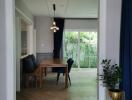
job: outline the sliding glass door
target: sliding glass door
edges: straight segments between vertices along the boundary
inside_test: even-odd
[[[70,57],[72,57],[73,58],[75,62],[73,67],[76,68],[96,68],[97,56],[97,32],[87,31],[65,31],[64,35],[63,48],[63,57],[66,59]]]

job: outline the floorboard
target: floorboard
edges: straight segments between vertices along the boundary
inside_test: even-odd
[[[32,88],[33,87],[27,88],[22,89],[20,93],[17,93],[17,99],[15,100],[97,100],[97,90],[96,77],[96,73],[97,73],[95,69],[93,70],[94,69],[90,70],[89,68],[89,70],[71,71],[70,75],[71,77],[71,81],[72,85],[68,87],[70,88],[65,89],[64,86],[64,79],[63,75],[60,76],[59,83],[60,84],[56,85],[56,78],[57,74],[55,73],[48,73],[47,77],[46,77],[44,82],[43,87],[42,89]]]

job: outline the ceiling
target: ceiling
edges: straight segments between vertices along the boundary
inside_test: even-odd
[[[53,17],[53,8],[52,6],[54,2],[56,4],[56,8],[55,15],[56,17],[73,18],[97,18],[98,14],[98,0],[23,0],[23,1],[27,7],[31,12],[34,16],[48,16]]]

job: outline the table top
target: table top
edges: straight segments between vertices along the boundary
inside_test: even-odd
[[[67,67],[67,63],[66,60],[60,59],[48,59],[41,61],[40,66],[41,67]]]

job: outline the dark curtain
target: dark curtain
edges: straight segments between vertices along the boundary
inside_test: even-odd
[[[123,78],[122,82],[121,87],[125,92],[125,100],[132,100],[132,0],[123,0],[122,3],[122,14],[121,27],[121,31],[120,46],[120,64],[122,68]]]
[[[54,58],[60,58],[60,52],[62,45],[63,32],[64,26],[64,19],[62,18],[54,18],[55,21],[57,26],[59,27],[59,30],[55,33],[54,34],[54,48],[53,52],[54,54]]]

